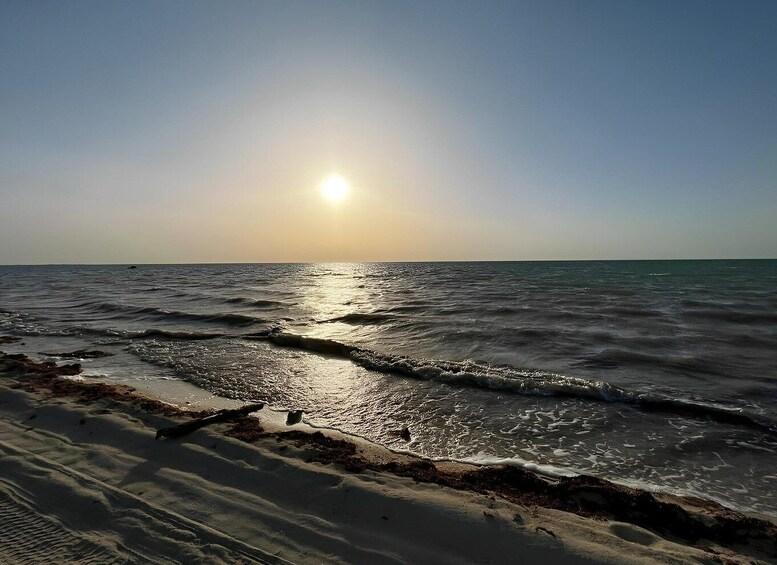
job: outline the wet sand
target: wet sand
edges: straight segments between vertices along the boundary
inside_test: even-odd
[[[163,391],[149,393],[81,378],[78,363],[43,364],[23,355],[1,355],[0,360],[0,529],[0,560],[10,563],[52,559],[82,562],[138,561],[306,563],[502,563],[773,562],[777,557],[777,526],[767,519],[736,513],[711,502],[653,494],[616,485],[593,477],[549,478],[514,467],[435,462],[400,454],[332,431],[311,429],[303,423],[287,426],[284,415],[264,409],[247,417],[206,427],[178,439],[155,439],[157,430],[214,412],[206,401],[186,407],[165,402]]]

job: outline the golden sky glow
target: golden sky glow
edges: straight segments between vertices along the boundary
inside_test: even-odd
[[[590,26],[571,26],[577,3],[529,6],[519,1],[494,10],[466,2],[442,21],[437,3],[263,3],[235,1],[226,10],[216,3],[59,3],[47,11],[30,2],[4,3],[0,20],[0,125],[0,263],[145,263],[771,257],[777,248],[775,146],[774,8],[752,6],[724,47],[718,30],[731,20],[726,8],[706,10],[704,23],[686,9],[634,3],[620,11],[600,6]],[[728,48],[733,56],[710,56],[711,51]]]

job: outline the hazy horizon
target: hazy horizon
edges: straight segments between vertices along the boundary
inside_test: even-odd
[[[0,10],[0,264],[135,264],[708,259],[773,258],[777,243],[777,4],[768,2],[565,2],[347,2],[36,2],[9,1]],[[321,185],[334,174],[343,177],[343,194],[322,194]]]
[[[172,263],[21,263],[1,263],[1,267],[27,267],[108,266],[197,266],[220,265],[306,265],[367,264],[423,264],[446,263],[538,263],[613,262],[676,262],[697,261],[701,262],[730,261],[777,261],[776,257],[752,257],[730,258],[720,257],[716,258],[673,258],[657,259],[653,258],[635,259],[628,258],[598,259],[538,259],[524,260],[502,259],[465,259],[455,260],[441,259],[437,260],[393,261],[276,261],[254,262],[209,262],[187,263],[182,262]]]

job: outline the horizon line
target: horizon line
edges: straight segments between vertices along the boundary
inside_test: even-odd
[[[734,258],[719,257],[715,258],[665,258],[633,259],[488,259],[478,260],[462,259],[450,260],[446,259],[436,260],[399,260],[377,261],[266,261],[246,262],[220,261],[212,262],[152,262],[146,263],[136,262],[114,263],[0,263],[0,267],[40,267],[71,266],[184,266],[207,265],[297,265],[320,264],[419,264],[442,263],[539,263],[598,262],[658,262],[681,261],[770,261],[777,260],[777,257],[754,257]]]

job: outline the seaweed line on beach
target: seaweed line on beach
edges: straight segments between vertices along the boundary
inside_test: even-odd
[[[687,497],[657,496],[646,491],[620,485],[598,478],[584,475],[551,479],[514,466],[504,465],[471,465],[435,462],[415,456],[397,454],[387,462],[363,454],[355,442],[331,437],[319,431],[266,431],[258,419],[246,416],[234,420],[223,433],[246,443],[269,438],[281,443],[311,448],[315,453],[309,460],[313,463],[341,465],[347,472],[358,473],[369,472],[388,473],[426,483],[433,483],[460,490],[495,496],[528,507],[534,506],[564,511],[587,517],[627,522],[652,531],[663,537],[684,542],[714,553],[710,543],[738,549],[748,546],[771,559],[777,558],[777,525],[768,520],[749,516],[726,508],[715,502]],[[73,397],[86,402],[108,399],[133,405],[144,411],[182,419],[200,418],[216,413],[212,410],[190,411],[145,396],[126,386],[71,379],[82,371],[79,363],[58,365],[52,362],[37,362],[22,354],[0,353],[0,373],[16,387],[52,397]],[[12,339],[4,338],[6,344]]]

